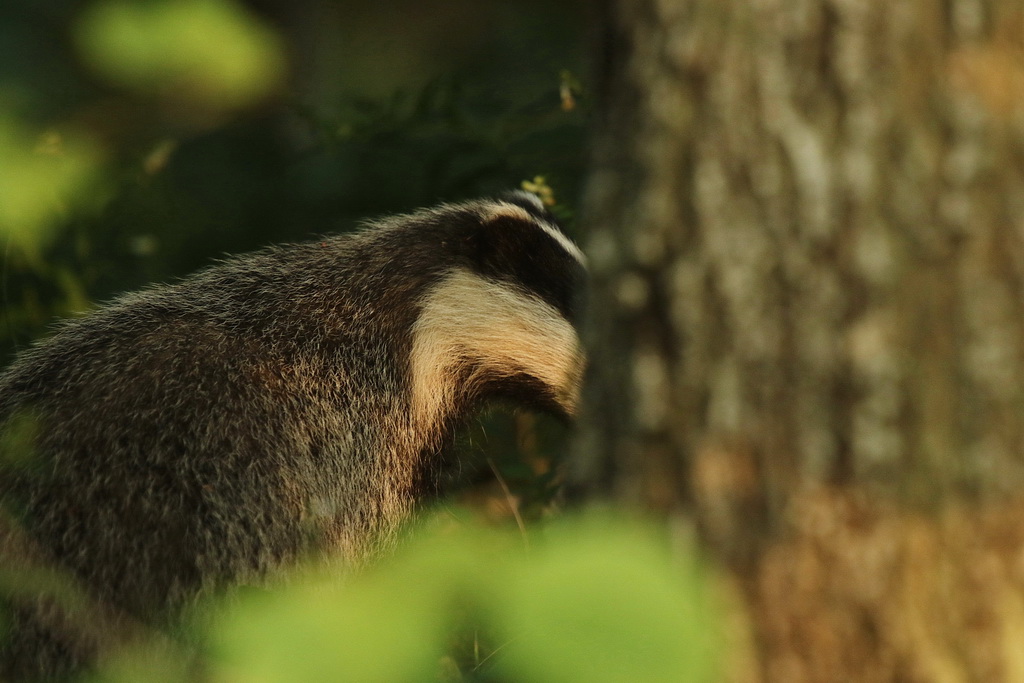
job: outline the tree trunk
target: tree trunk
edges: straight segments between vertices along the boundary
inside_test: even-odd
[[[775,681],[906,680],[1024,680],[1024,507],[1015,502],[1024,473],[1024,3],[979,0],[611,0],[606,8],[600,111],[584,211],[594,290],[590,331],[592,378],[573,480],[578,489],[696,520],[705,538],[741,581],[760,665],[745,676]]]

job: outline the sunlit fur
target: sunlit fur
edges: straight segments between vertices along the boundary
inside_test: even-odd
[[[496,199],[454,204],[373,222],[358,233],[274,248],[230,259],[178,282],[130,294],[59,327],[53,335],[22,354],[0,378],[0,428],[27,437],[18,453],[0,454],[0,511],[14,526],[0,526],[0,566],[36,566],[60,570],[113,615],[117,641],[125,623],[164,624],[202,594],[242,583],[253,583],[308,552],[357,561],[381,547],[424,496],[443,493],[440,472],[458,426],[492,398],[567,417],[575,412],[583,359],[575,327],[585,275],[582,255],[534,197],[516,192]],[[0,681],[75,671],[96,657],[98,625],[79,629],[46,599],[15,599],[9,639],[0,639]]]

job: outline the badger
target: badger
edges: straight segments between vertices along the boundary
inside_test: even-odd
[[[179,281],[133,293],[60,326],[53,335],[22,353],[0,378],[0,421],[6,452],[0,452],[0,566],[54,567],[73,579],[89,600],[127,624],[165,625],[200,596],[239,584],[255,583],[310,552],[358,561],[385,545],[416,505],[443,492],[441,470],[457,429],[485,403],[497,399],[570,419],[576,410],[584,358],[577,332],[585,275],[585,258],[535,196],[517,191],[494,199],[452,204],[370,223],[358,232],[236,256]],[[10,611],[6,638],[0,630],[0,680],[54,677],[89,665],[102,647],[45,600],[5,595],[0,585],[0,603]]]

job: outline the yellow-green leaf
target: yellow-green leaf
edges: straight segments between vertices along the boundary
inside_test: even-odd
[[[147,2],[127,0],[103,0],[92,7],[81,19],[77,27],[78,44],[84,59],[101,74],[115,83],[150,94],[171,96],[215,108],[229,108],[246,105],[263,97],[277,85],[284,71],[283,50],[275,33],[240,6],[229,0],[159,0]]]

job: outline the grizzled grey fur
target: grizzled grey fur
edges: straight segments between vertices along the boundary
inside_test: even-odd
[[[485,401],[498,396],[564,416],[573,412],[582,360],[573,328],[584,272],[580,252],[561,233],[536,199],[518,192],[503,198],[453,205],[376,222],[357,234],[274,248],[226,261],[186,279],[123,297],[85,316],[65,323],[53,335],[22,354],[0,378],[0,425],[26,453],[0,453],[0,566],[55,568],[69,576],[122,627],[170,624],[180,609],[211,590],[258,580],[306,552],[324,552],[357,560],[383,541],[425,496],[438,493],[438,469],[456,428]],[[0,596],[13,616],[6,638],[0,633],[0,680],[54,677],[87,666],[104,644],[81,634],[48,600]]]

